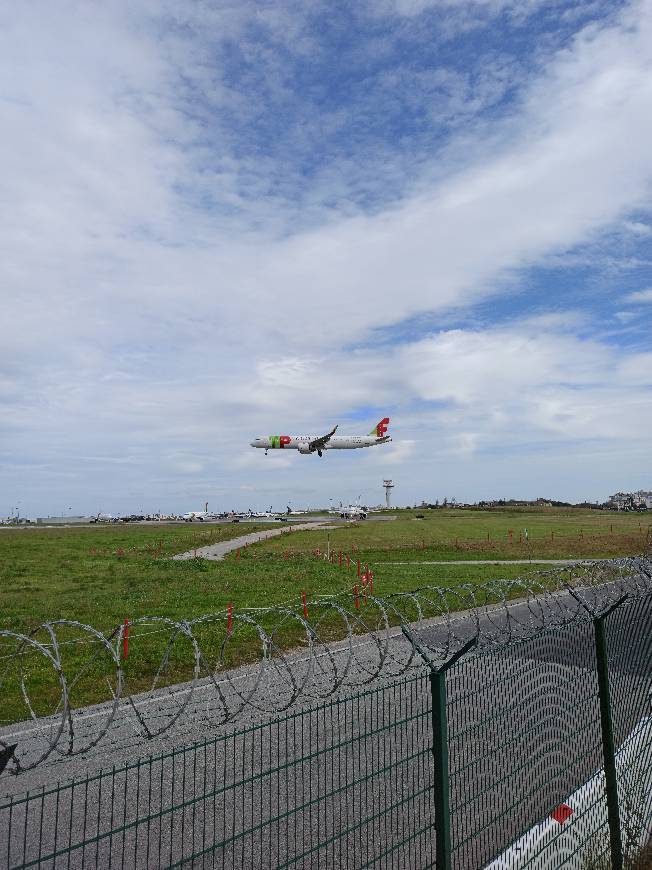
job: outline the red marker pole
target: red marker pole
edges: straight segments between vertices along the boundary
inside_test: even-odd
[[[239,560],[240,558],[240,549],[237,549],[236,552],[236,560]]]
[[[305,620],[308,620],[308,615],[307,602],[306,593],[304,590],[302,593],[303,612]]]
[[[123,657],[125,660],[128,656],[129,646],[129,620],[125,618],[124,622],[123,641]]]
[[[348,571],[350,567],[350,557],[348,553],[346,556],[346,567]]]
[[[342,550],[338,551],[338,562],[340,568],[342,565]]]
[[[353,589],[355,598],[355,607],[358,611],[360,606],[359,599],[359,588],[357,584],[355,584]]]
[[[358,558],[357,563],[357,573],[358,579],[360,576],[360,561]]]
[[[229,603],[227,609],[227,634],[231,634],[233,625],[233,607],[232,603]]]
[[[371,572],[369,575],[369,589],[370,595],[373,595],[373,575]]]

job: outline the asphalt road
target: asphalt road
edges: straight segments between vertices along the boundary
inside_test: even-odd
[[[0,778],[4,792],[32,789],[31,801],[0,807],[0,829],[12,828],[6,851],[0,852],[0,867],[19,866],[22,854],[32,858],[72,843],[87,842],[70,855],[64,854],[56,866],[164,867],[195,854],[185,867],[362,867],[368,860],[378,867],[425,867],[432,861],[432,767],[428,680],[421,666],[398,688],[381,684],[361,695],[346,691],[315,712],[262,724],[269,718],[263,710],[248,710],[249,731],[211,728],[211,703],[197,695],[185,722],[191,730],[171,729],[168,736],[146,742],[136,734],[135,717],[126,708],[110,745],[99,746],[84,757],[60,757],[20,777]],[[466,654],[447,677],[453,838],[456,868],[480,868],[602,766],[593,635],[588,621],[502,647]],[[648,708],[652,671],[652,597],[642,602],[625,604],[608,622],[617,743],[622,741]],[[498,610],[481,619],[485,637],[524,633],[534,614],[522,603],[506,612]],[[123,762],[141,757],[145,750],[162,752],[196,737],[208,741],[197,748],[124,769]],[[158,718],[173,715],[180,697],[164,691],[148,699]],[[449,634],[440,622],[420,631],[419,638],[435,650]],[[356,661],[362,679],[365,657],[377,655],[374,645],[361,637]],[[270,678],[258,695],[261,707],[285,686]],[[49,782],[83,775],[80,784],[47,794]],[[473,631],[474,621],[460,617],[457,627],[460,642]],[[393,642],[397,659],[409,648],[401,634]],[[87,773],[101,769],[105,773],[88,783]],[[253,676],[242,668],[240,686]],[[205,852],[217,838],[224,847]],[[314,675],[314,690],[320,692],[319,675]]]
[[[459,559],[447,560],[438,559],[435,561],[424,562],[423,560],[407,562],[383,562],[383,565],[580,565],[584,562],[592,562],[596,559]]]

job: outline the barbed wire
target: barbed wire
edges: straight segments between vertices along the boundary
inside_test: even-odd
[[[428,586],[380,597],[373,593],[373,582],[362,582],[352,593],[306,599],[282,606],[209,613],[186,621],[155,615],[134,619],[105,633],[76,620],[51,620],[27,634],[0,630],[0,691],[9,709],[23,711],[27,725],[2,729],[0,744],[8,773],[20,774],[56,757],[81,755],[97,746],[111,734],[115,740],[128,734],[151,740],[175,729],[183,721],[214,727],[231,722],[245,713],[270,715],[283,713],[301,700],[324,700],[346,689],[357,689],[382,677],[397,677],[424,663],[420,654],[402,633],[401,626],[411,625],[434,657],[445,659],[474,637],[478,648],[506,646],[546,630],[586,620],[626,593],[632,598],[652,594],[652,558],[644,556],[579,564],[540,572],[516,579],[463,584],[453,587]],[[80,697],[90,684],[105,691],[105,701],[91,707],[81,706]]]

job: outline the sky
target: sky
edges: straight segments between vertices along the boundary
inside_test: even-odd
[[[0,516],[187,511],[192,509],[301,508],[345,501],[381,502],[383,478],[394,479],[394,503],[536,497],[601,501],[616,490],[652,489],[652,1],[472,0],[362,0],[352,3],[135,0],[109,3],[31,0],[0,11]],[[311,457],[250,448],[252,437],[270,434],[367,432],[384,416],[391,417],[391,445]]]

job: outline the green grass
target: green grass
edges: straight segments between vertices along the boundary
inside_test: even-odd
[[[227,606],[231,603],[236,611],[299,602],[302,590],[310,597],[353,592],[358,558],[374,570],[374,591],[380,597],[428,585],[451,586],[530,574],[537,566],[425,565],[424,561],[626,555],[644,550],[647,525],[638,516],[559,511],[528,515],[529,549],[516,541],[525,523],[523,514],[448,511],[424,512],[427,518],[362,523],[334,529],[290,533],[247,549],[218,563],[204,560],[172,561],[168,556],[255,530],[256,526],[101,526],[90,528],[0,530],[0,628],[29,634],[46,620],[73,619],[107,633],[124,621],[153,615],[176,619],[191,619],[207,613],[217,613],[220,619],[198,632],[212,667],[219,658]],[[149,688],[171,635],[158,627],[158,633],[145,626],[132,628],[129,654],[125,670],[131,692]],[[38,655],[28,655],[23,662],[28,688],[40,715],[53,711],[59,695],[54,672]],[[108,699],[111,668],[104,652],[75,684],[71,699],[75,707]],[[10,650],[0,642],[0,681],[4,686],[3,722],[26,719],[28,712],[19,694],[17,660],[1,659]],[[261,645],[253,629],[238,625],[225,651],[224,665],[233,666],[258,659]],[[77,643],[81,635],[75,628],[61,631],[64,672],[74,675],[89,658],[89,645]],[[182,636],[174,641],[164,683],[187,678],[191,672],[192,648]],[[286,649],[301,644],[303,632],[297,624],[288,626],[276,641]],[[330,537],[331,551],[351,554],[350,568],[325,561],[322,554]],[[336,617],[319,626],[325,640],[342,636],[343,627]],[[42,629],[35,638],[50,641]],[[4,677],[2,662],[9,663]],[[508,530],[514,530],[510,544]]]
[[[369,520],[330,531],[317,530],[300,534],[291,549],[297,552],[308,553],[318,548],[323,551],[330,536],[330,547],[374,563],[394,561],[444,561],[448,560],[601,558],[629,555],[644,550],[652,519],[646,515],[570,509],[543,509],[538,512],[449,510],[400,512],[395,520],[385,521]],[[288,547],[287,541],[272,540],[258,546],[257,552],[278,554]],[[424,519],[415,518],[420,512]]]

